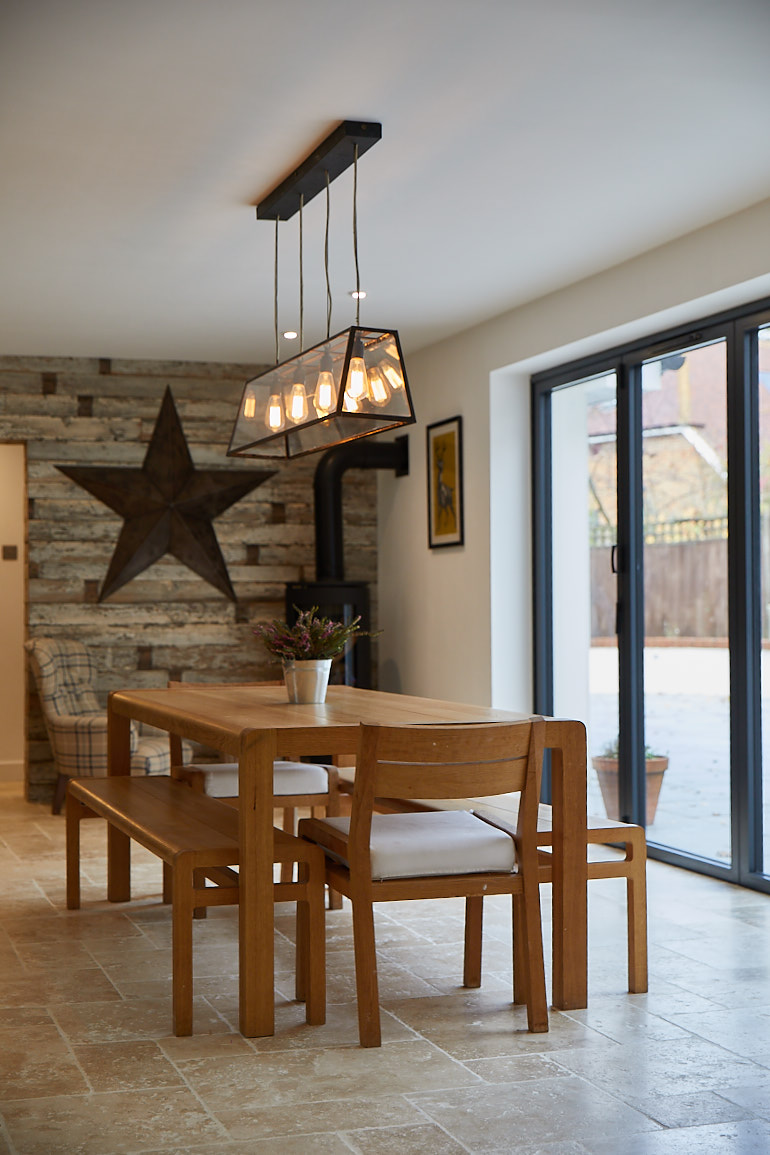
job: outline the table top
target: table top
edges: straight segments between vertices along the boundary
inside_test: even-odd
[[[168,730],[227,752],[237,753],[240,737],[246,730],[278,730],[281,748],[303,748],[307,754],[317,752],[306,745],[322,743],[332,753],[354,752],[357,729],[360,722],[393,725],[466,724],[524,720],[528,715],[499,709],[337,685],[328,686],[326,703],[309,705],[288,703],[285,686],[246,684],[198,685],[192,683],[167,689],[115,691],[110,697],[110,707],[113,712]]]

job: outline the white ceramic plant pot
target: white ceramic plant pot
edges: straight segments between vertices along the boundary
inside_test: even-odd
[[[316,704],[325,703],[332,659],[317,659],[313,660],[305,660],[287,661],[283,663],[284,679],[290,702],[300,704]]]

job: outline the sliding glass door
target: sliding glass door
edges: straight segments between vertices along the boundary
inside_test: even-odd
[[[730,681],[728,627],[726,341],[721,340],[694,348],[682,348],[642,365],[642,490],[644,601],[644,713],[647,838],[689,854],[727,863],[731,860],[730,720]]]
[[[536,710],[584,719],[589,741],[589,813],[645,823],[651,855],[770,891],[770,885],[770,697],[770,383],[770,307],[705,320],[697,330],[672,331],[533,378],[535,522]]]
[[[557,390],[552,397],[553,523],[553,562],[554,714],[579,718],[586,722],[590,751],[598,752],[616,747],[618,732],[618,656],[616,626],[617,593],[613,562],[617,544],[617,402],[615,374],[610,373]],[[597,776],[590,775],[588,804],[590,813],[604,813],[604,805]],[[608,807],[618,815],[617,777],[608,783]]]

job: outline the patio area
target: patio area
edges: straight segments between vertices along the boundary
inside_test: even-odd
[[[665,773],[654,823],[648,829],[648,840],[722,862],[730,861],[729,688],[729,651],[723,647],[662,646],[645,649],[646,742],[655,752],[667,755],[670,763]],[[609,647],[593,647],[590,652],[589,813],[605,814],[596,772],[590,767],[590,758],[617,736],[617,650]],[[762,653],[762,685],[770,687],[770,654]],[[770,837],[770,790],[765,789],[764,834]],[[765,783],[770,763],[770,751],[766,731],[763,735]]]

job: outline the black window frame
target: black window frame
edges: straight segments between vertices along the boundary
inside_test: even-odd
[[[535,711],[553,714],[553,583],[551,398],[555,390],[604,373],[615,373],[617,385],[618,491],[618,662],[622,691],[619,695],[620,758],[630,770],[620,782],[620,812],[622,819],[643,824],[645,807],[643,709],[644,597],[642,502],[642,363],[682,348],[724,339],[727,351],[726,379],[728,468],[728,616],[730,639],[730,713],[732,856],[730,865],[651,843],[649,856],[770,894],[770,844],[765,848],[763,864],[761,662],[761,615],[759,509],[758,329],[770,323],[770,297],[646,335],[531,376],[533,607],[533,675]]]

